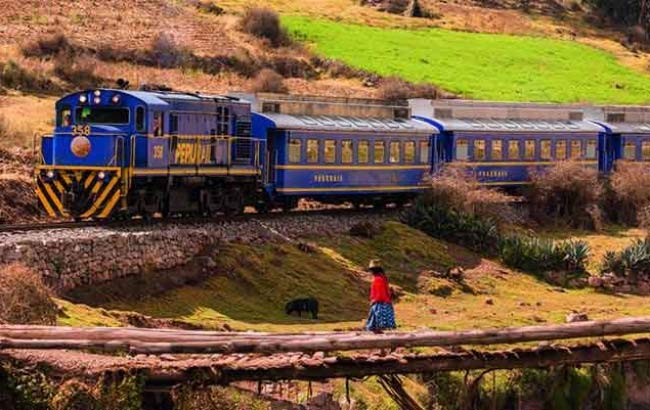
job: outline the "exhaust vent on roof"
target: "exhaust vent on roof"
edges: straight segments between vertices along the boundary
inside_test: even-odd
[[[265,113],[280,113],[280,103],[272,102],[263,102],[262,107],[262,112]]]
[[[449,119],[453,118],[453,113],[452,109],[444,108],[436,108],[434,111],[434,118],[443,119]]]
[[[569,120],[574,121],[582,121],[584,118],[584,113],[580,111],[571,111],[573,112],[569,112]]]
[[[608,113],[607,115],[606,122],[613,123],[620,123],[625,122],[625,113]]]
[[[394,118],[397,119],[409,119],[410,115],[410,110],[407,108],[395,108],[394,111]]]

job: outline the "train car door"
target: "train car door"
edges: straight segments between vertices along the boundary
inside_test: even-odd
[[[278,162],[279,148],[281,143],[283,132],[276,130],[269,130],[267,135],[264,171],[264,184],[277,184],[276,170],[276,166]]]

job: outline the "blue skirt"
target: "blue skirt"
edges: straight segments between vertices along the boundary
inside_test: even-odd
[[[373,303],[370,309],[369,316],[367,320],[366,329],[370,331],[386,329],[395,329],[396,327],[394,309],[392,304],[388,303]]]

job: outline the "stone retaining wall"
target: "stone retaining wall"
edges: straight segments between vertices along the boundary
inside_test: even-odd
[[[166,225],[143,228],[114,229],[100,228],[83,228],[71,230],[54,230],[46,232],[32,232],[0,236],[0,265],[18,262],[37,270],[54,290],[61,293],[82,286],[96,284],[127,276],[185,265],[208,247],[233,241],[248,243],[262,243],[270,241],[290,241],[315,235],[320,236],[346,234],[352,226],[361,222],[386,220],[390,215],[369,214],[337,216],[321,215],[286,215],[281,217],[252,219],[242,222],[213,223],[197,226]]]

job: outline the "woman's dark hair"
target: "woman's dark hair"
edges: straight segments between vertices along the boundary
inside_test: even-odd
[[[373,274],[374,275],[381,275],[385,274],[384,269],[381,267],[371,267],[373,268],[369,268],[369,272]]]

